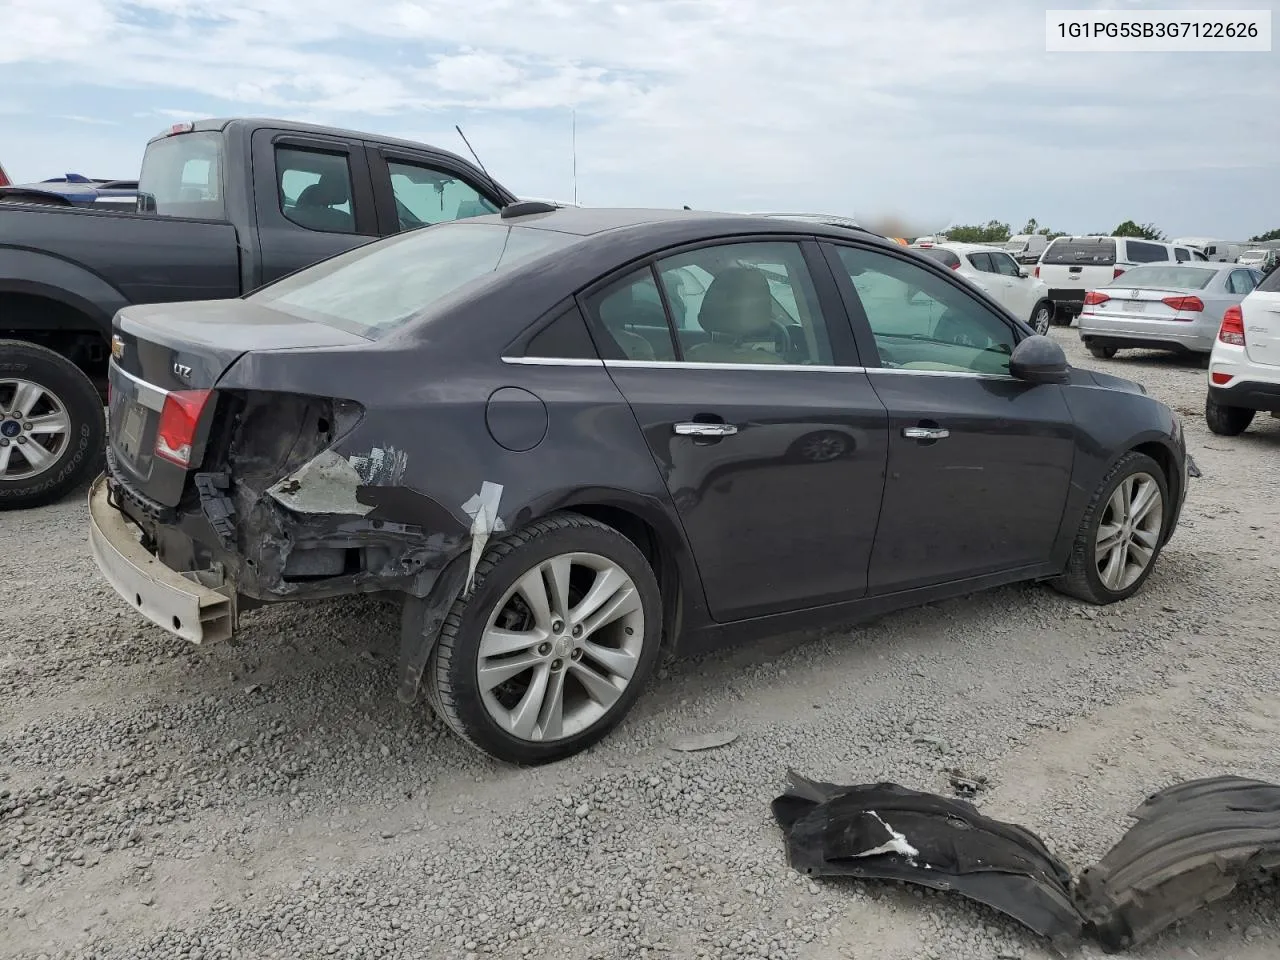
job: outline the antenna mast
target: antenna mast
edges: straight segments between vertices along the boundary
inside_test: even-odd
[[[573,199],[575,206],[578,205],[577,159],[576,154],[576,106],[571,113],[571,141],[572,163],[573,191]]]

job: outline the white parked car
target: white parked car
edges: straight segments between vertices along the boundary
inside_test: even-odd
[[[1251,248],[1246,250],[1238,257],[1236,262],[1240,265],[1259,267],[1263,266],[1267,261],[1270,251],[1264,248]]]
[[[1035,269],[1035,276],[1044,281],[1055,307],[1053,323],[1068,326],[1082,311],[1086,292],[1111,282],[1132,267],[1145,263],[1206,261],[1204,254],[1186,246],[1124,237],[1075,236],[1057,238],[1048,245]]]
[[[1079,336],[1094,357],[1109,358],[1122,348],[1144,348],[1168,350],[1180,353],[1209,354],[1215,342],[1223,316],[1229,308],[1237,306],[1263,279],[1259,270],[1230,263],[1184,263],[1180,264],[1155,263],[1135,266],[1107,284],[1087,292],[1078,324]]]
[[[1020,267],[1009,253],[999,247],[986,245],[958,243],[918,245],[918,252],[938,261],[951,268],[984,291],[1016,316],[1026,322],[1039,334],[1047,334],[1053,315],[1053,307],[1046,284],[1028,274],[1026,270]]]
[[[1208,427],[1213,433],[1225,436],[1235,436],[1247,429],[1258,411],[1269,411],[1275,416],[1280,416],[1280,269],[1267,275],[1254,291],[1237,306],[1226,311],[1210,356],[1205,414]]]

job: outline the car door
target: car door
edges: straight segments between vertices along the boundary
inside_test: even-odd
[[[859,363],[844,309],[829,272],[812,241],[770,239],[729,240],[672,253],[588,292],[581,300],[608,369],[630,405],[663,476],[695,556],[711,616],[723,622],[858,598],[866,594],[868,565],[880,506],[887,452],[887,414]]]
[[[854,325],[855,335],[873,386],[889,413],[889,457],[883,504],[868,575],[869,592],[879,594],[1007,571],[1043,569],[1055,544],[1068,493],[1076,433],[1061,386],[1029,384],[1008,375],[1008,359],[1019,335],[1015,328],[947,275],[880,248],[835,242],[824,245]],[[895,303],[885,297],[867,298],[864,291],[896,283],[912,293]]]
[[[252,140],[255,208],[257,216],[260,280],[263,284],[377,238],[378,232],[364,145],[337,138],[262,129],[255,132]]]
[[[1013,258],[1004,253],[992,252],[990,256],[993,267],[1004,282],[1007,295],[1001,302],[1014,315],[1027,322],[1030,318],[1031,311],[1037,299],[1034,280],[1022,277],[1022,270]]]

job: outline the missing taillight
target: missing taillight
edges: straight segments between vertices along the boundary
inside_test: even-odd
[[[213,391],[206,389],[171,392],[166,396],[159,422],[155,445],[155,455],[184,468],[190,466],[193,448],[200,417]]]

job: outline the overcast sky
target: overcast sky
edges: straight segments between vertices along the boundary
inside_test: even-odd
[[[343,125],[465,151],[452,126],[459,122],[492,174],[520,195],[573,199],[571,111],[577,110],[578,196],[585,204],[824,212],[865,216],[890,210],[939,224],[998,218],[1018,228],[1027,217],[1068,232],[1106,231],[1124,219],[1153,222],[1170,234],[1242,238],[1280,226],[1280,53],[1155,54],[1045,53],[1045,8],[1270,8],[1277,0],[1127,2],[880,0],[142,0],[136,2],[5,0],[0,58],[0,161],[17,182],[74,172],[103,177],[136,177],[145,140],[176,120],[205,116],[266,115]]]

